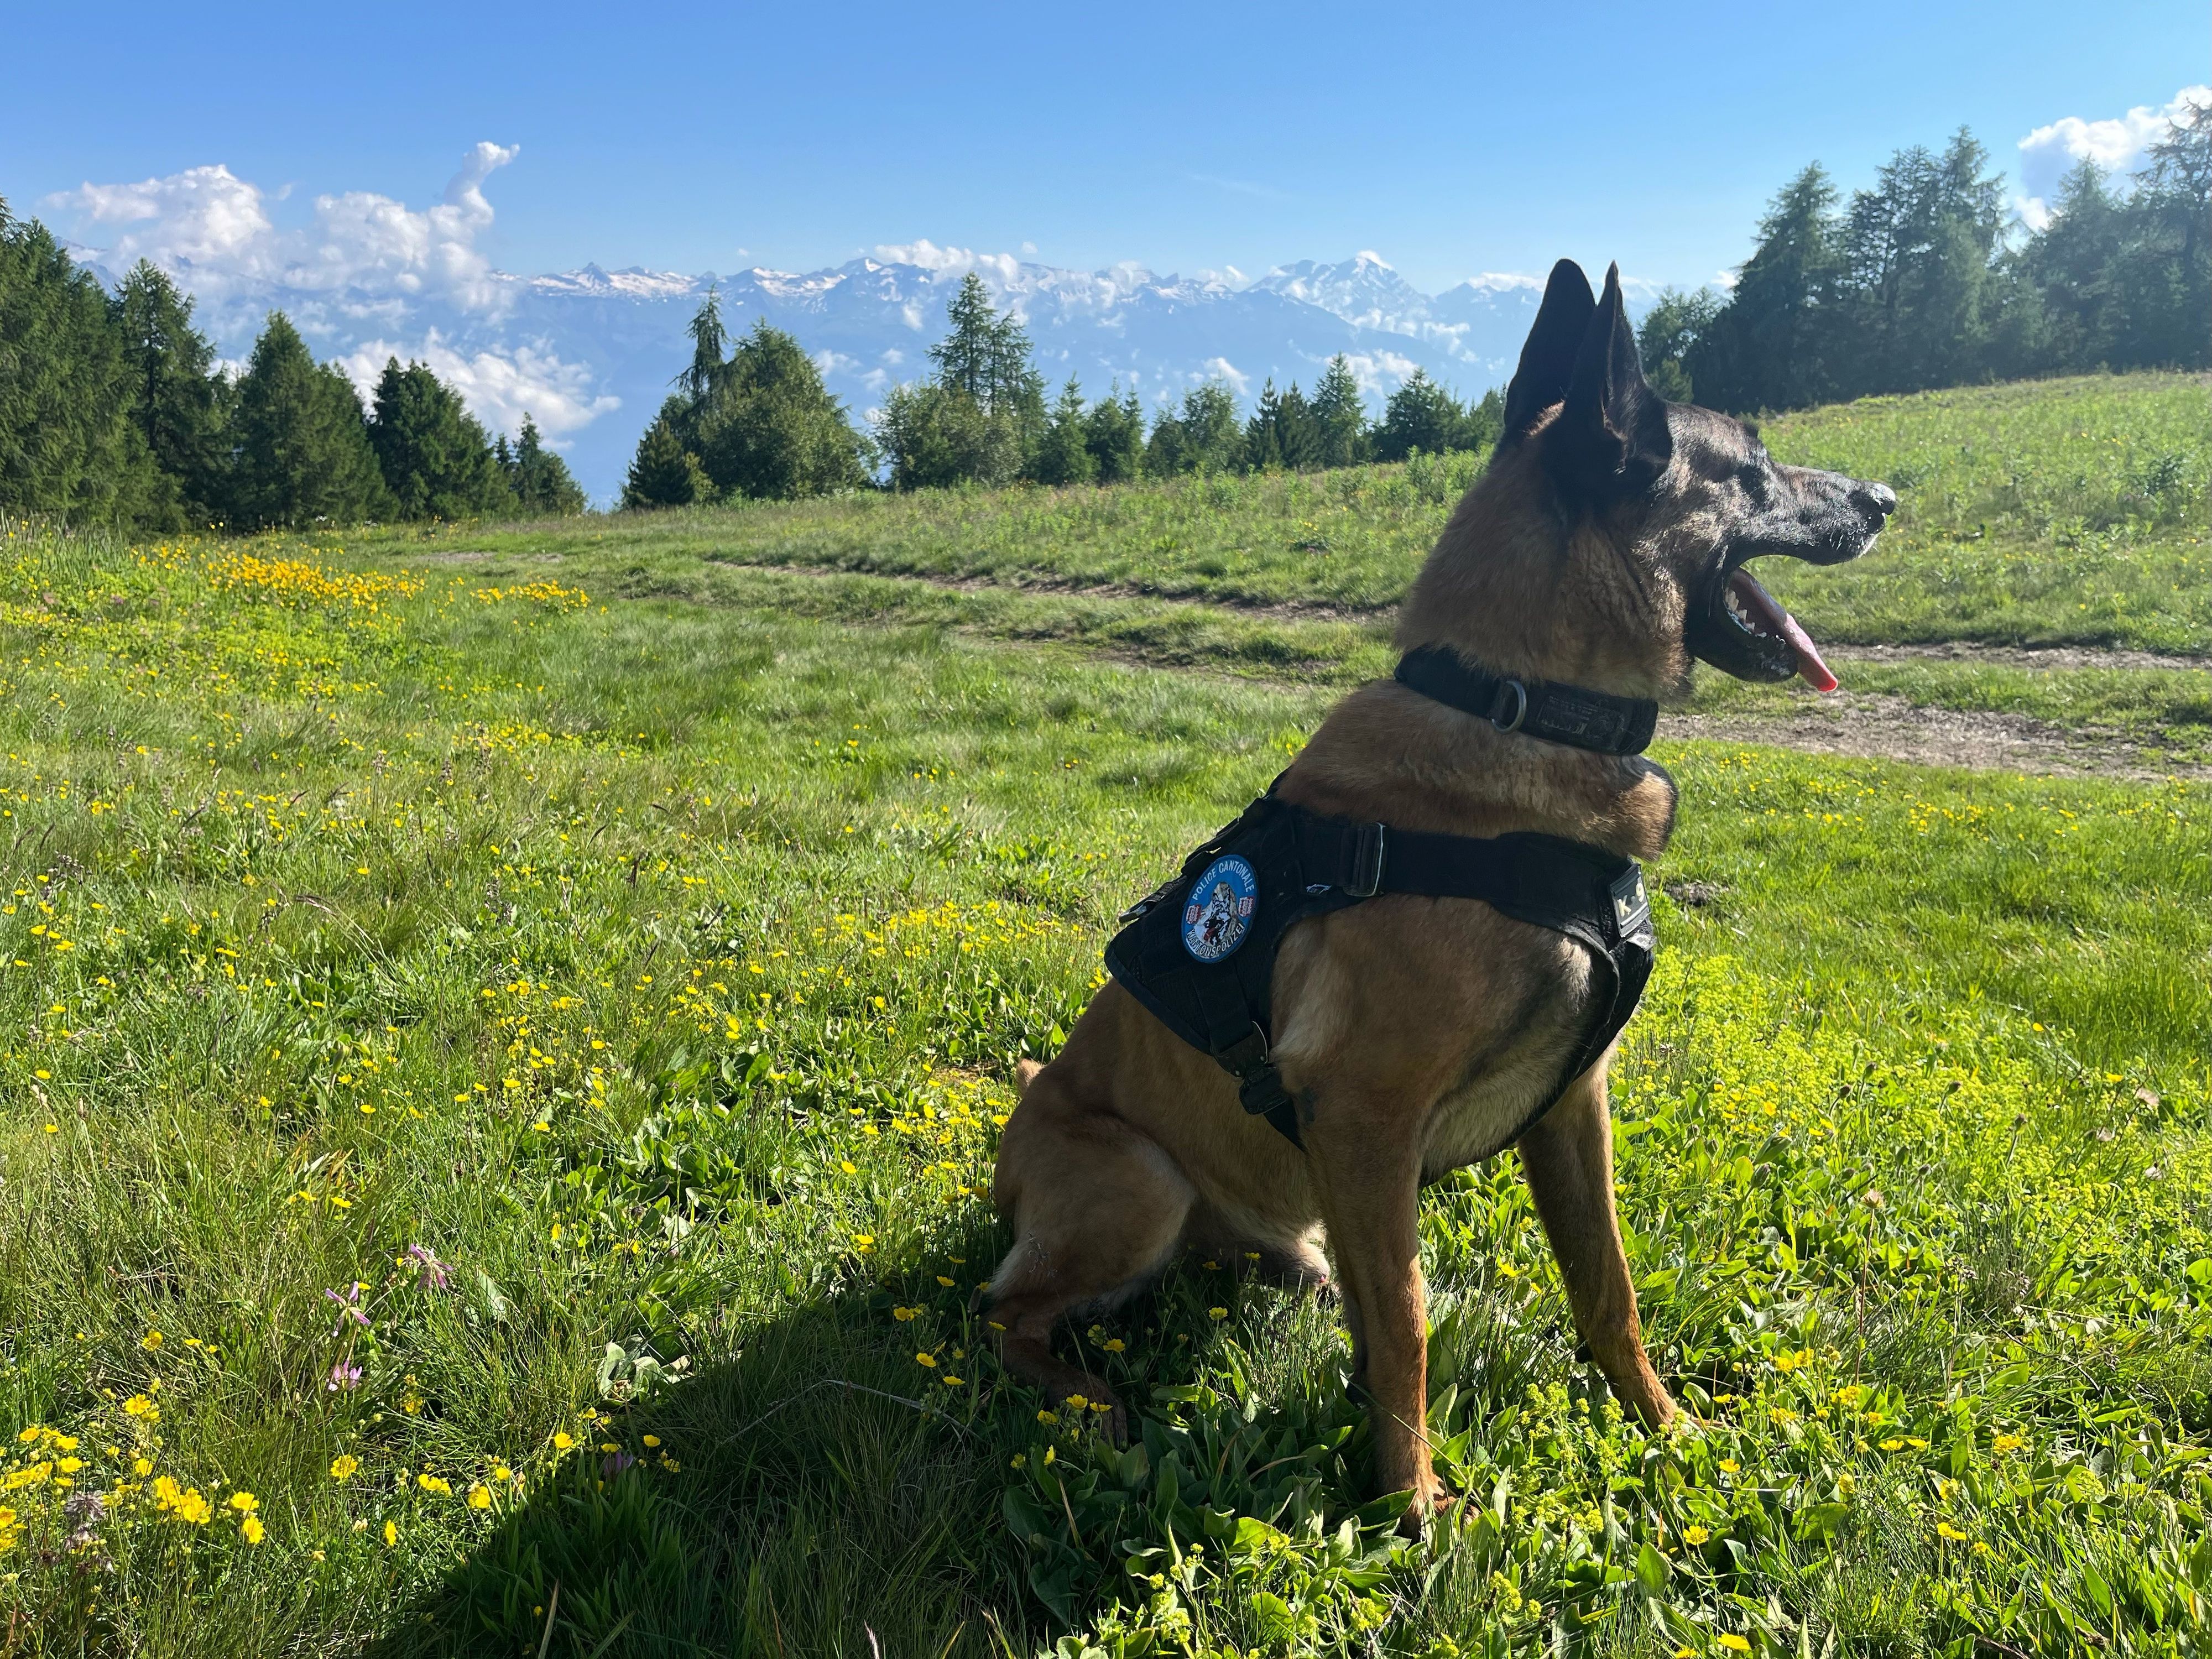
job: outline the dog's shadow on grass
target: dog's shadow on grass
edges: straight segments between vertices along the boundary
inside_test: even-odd
[[[608,1406],[613,1421],[535,1485],[430,1597],[401,1611],[374,1651],[379,1659],[429,1654],[517,1653],[577,1659],[707,1654],[915,1656],[1026,1654],[1048,1639],[1042,1610],[1024,1589],[1023,1556],[1001,1521],[1003,1478],[1036,1406],[972,1347],[945,1311],[956,1298],[918,1271],[933,1306],[912,1322],[893,1318],[897,1279],[878,1291],[855,1285],[746,1330],[738,1354],[630,1407]],[[971,1263],[988,1262],[1005,1241],[981,1221],[951,1249]],[[935,1368],[918,1364],[916,1352],[941,1344]]]

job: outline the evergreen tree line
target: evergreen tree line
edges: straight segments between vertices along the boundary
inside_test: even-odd
[[[2204,368],[2212,343],[2212,106],[2191,104],[2149,149],[2145,167],[2117,185],[2086,160],[2064,178],[2042,229],[2008,222],[2003,182],[1983,146],[1962,128],[1939,154],[1918,146],[1899,150],[1869,186],[1844,199],[1819,164],[1808,167],[1778,193],[1758,228],[1757,246],[1729,294],[1665,292],[1638,330],[1647,374],[1666,395],[1743,413],[1990,380],[2154,367]]]
[[[997,310],[984,283],[971,272],[948,301],[948,335],[929,349],[933,374],[890,391],[869,434],[857,432],[793,338],[761,320],[726,359],[728,340],[712,292],[691,325],[694,359],[639,446],[623,494],[624,507],[645,508],[748,497],[784,499],[872,485],[879,468],[892,489],[1030,483],[1053,486],[1122,482],[1149,476],[1330,468],[1491,445],[1502,429],[1502,398],[1494,391],[1469,407],[1419,370],[1390,398],[1380,422],[1370,421],[1347,358],[1333,358],[1310,397],[1295,383],[1281,392],[1269,380],[1248,418],[1224,383],[1203,383],[1147,420],[1133,389],[1088,402],[1072,375],[1050,402],[1019,318]]]
[[[14,219],[0,200],[0,510],[155,532],[225,526],[247,530],[381,520],[582,512],[586,497],[528,417],[517,441],[489,438],[455,392],[423,364],[388,361],[367,411],[349,380],[336,364],[318,364],[288,317],[271,313],[241,375],[222,374],[210,343],[192,324],[192,302],[165,273],[142,260],[111,298],[39,222]]]

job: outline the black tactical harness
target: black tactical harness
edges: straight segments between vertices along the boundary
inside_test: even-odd
[[[1189,856],[1179,874],[1127,912],[1104,956],[1109,973],[1178,1036],[1208,1054],[1238,1079],[1242,1105],[1303,1147],[1297,1111],[1272,1057],[1271,982],[1280,939],[1293,924],[1386,893],[1480,900],[1506,915],[1567,935],[1589,948],[1604,984],[1562,1074],[1527,1121],[1534,1122],[1614,1039],[1633,1012],[1650,972],[1655,938],[1640,867],[1634,860],[1559,837],[1526,832],[1479,839],[1326,818],[1279,799],[1273,788]],[[1523,684],[1465,668],[1448,653],[1425,651],[1401,661],[1396,678],[1418,690],[1511,729],[1609,753],[1635,753],[1650,739],[1656,707],[1572,687]]]

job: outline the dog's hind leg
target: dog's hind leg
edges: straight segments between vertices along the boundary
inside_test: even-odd
[[[1612,1134],[1602,1063],[1577,1078],[1542,1120],[1525,1132],[1518,1146],[1526,1178],[1561,1271],[1581,1335],[1620,1401],[1650,1426],[1662,1426],[1675,1414],[1674,1403],[1655,1374],[1643,1345],[1635,1295],[1621,1241],[1615,1207],[1611,1153]]]
[[[994,1200],[1013,1222],[1017,1240],[987,1287],[989,1323],[999,1328],[1005,1365],[1038,1385],[1056,1404],[1076,1394],[1109,1408],[1108,1429],[1118,1442],[1127,1432],[1124,1409],[1107,1382],[1053,1354],[1049,1339],[1055,1322],[1070,1312],[1109,1309],[1133,1293],[1165,1265],[1180,1241],[1196,1194],[1161,1146],[1109,1111],[1078,1098],[1051,1066],[1032,1077],[1002,1136],[994,1181]]]

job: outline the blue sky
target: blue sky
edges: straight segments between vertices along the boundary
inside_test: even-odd
[[[278,222],[319,194],[360,191],[428,204],[479,140],[520,149],[484,188],[497,212],[475,244],[499,268],[532,272],[586,263],[725,271],[757,263],[803,270],[917,238],[1089,268],[1133,259],[1159,271],[1241,269],[1374,249],[1431,292],[1483,270],[1540,271],[1563,252],[1655,281],[1700,282],[1742,257],[1759,206],[1793,170],[1818,157],[1846,184],[1863,181],[1892,149],[1969,125],[2008,166],[2021,137],[2054,121],[2117,118],[2212,76],[2202,3],[2077,3],[1634,6],[1021,7],[738,6],[689,14],[673,6],[61,6],[4,3],[8,94],[0,104],[0,195],[70,229],[58,192],[221,164],[268,192]]]

